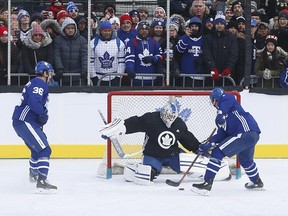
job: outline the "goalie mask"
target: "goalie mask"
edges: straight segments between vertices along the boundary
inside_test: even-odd
[[[172,124],[176,119],[178,116],[178,108],[176,104],[177,103],[173,103],[169,102],[161,109],[160,114],[160,116],[161,118],[168,128],[170,128]]]

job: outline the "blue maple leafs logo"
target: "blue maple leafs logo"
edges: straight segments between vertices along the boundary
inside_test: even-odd
[[[105,69],[109,69],[112,68],[112,64],[115,58],[116,57],[111,57],[110,59],[110,54],[106,51],[103,56],[103,59],[102,57],[98,57],[99,60],[101,64],[101,68]]]
[[[181,110],[181,105],[178,100],[177,102],[176,100],[176,105],[179,111],[179,115],[178,116],[185,122],[187,122],[190,117],[192,113],[191,109],[189,108],[185,108]],[[161,112],[163,109],[163,107],[159,108],[157,108],[154,110]]]

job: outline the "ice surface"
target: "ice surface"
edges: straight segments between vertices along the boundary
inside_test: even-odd
[[[49,181],[58,187],[58,193],[49,195],[35,194],[35,184],[28,182],[28,159],[17,159],[11,160],[1,159],[0,164],[1,177],[0,182],[0,216],[105,216],[155,216],[168,216],[173,215],[188,216],[288,216],[287,180],[288,160],[284,159],[260,159],[256,160],[266,191],[247,191],[243,186],[249,179],[244,175],[239,181],[234,178],[229,181],[215,182],[209,197],[200,196],[191,192],[191,179],[187,178],[179,187],[185,187],[183,191],[165,184],[166,179],[178,181],[183,175],[160,175],[153,186],[142,186],[124,182],[121,175],[109,180],[96,178],[96,172],[101,160],[93,159],[51,159]]]

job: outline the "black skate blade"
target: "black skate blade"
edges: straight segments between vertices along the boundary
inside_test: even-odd
[[[57,193],[57,189],[48,189],[40,188],[36,188],[36,189],[35,193],[38,194],[56,194]]]
[[[208,190],[203,189],[199,189],[197,188],[192,186],[191,191],[200,195],[205,196],[209,196],[210,195],[210,191]]]
[[[166,185],[167,184],[174,187],[178,187],[180,184],[179,182],[175,182],[169,179],[167,179],[166,181]]]

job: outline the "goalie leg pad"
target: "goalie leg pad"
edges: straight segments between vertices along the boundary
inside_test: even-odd
[[[137,168],[137,164],[131,163],[129,163],[125,165],[124,170],[123,177],[125,181],[130,182],[134,182],[135,180],[135,173]]]
[[[106,125],[102,128],[101,127],[100,132],[102,135],[103,136],[107,137],[116,136],[116,137],[122,135],[126,133],[126,128],[124,124],[124,120],[118,118],[116,119],[115,119],[110,123]]]
[[[136,184],[145,185],[153,185],[153,181],[151,181],[151,179],[152,167],[148,165],[138,164],[137,165],[135,173],[135,182]]]

